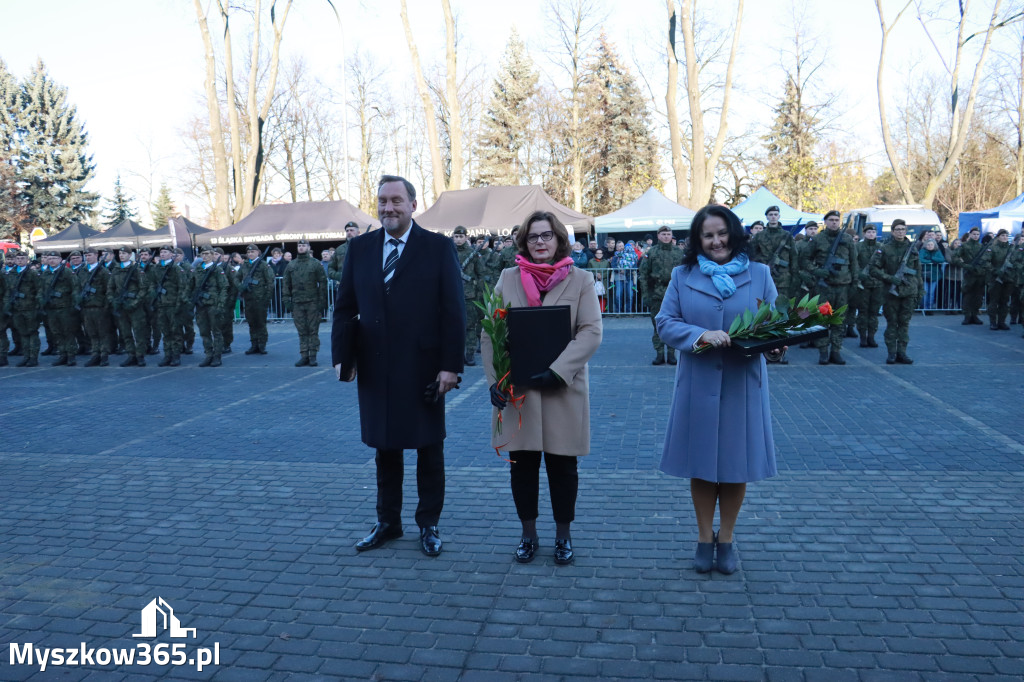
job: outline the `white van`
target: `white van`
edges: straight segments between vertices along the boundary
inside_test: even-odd
[[[861,236],[866,225],[874,225],[878,232],[877,238],[880,242],[889,238],[892,222],[896,219],[901,218],[906,222],[908,229],[908,236],[912,238],[924,231],[930,230],[937,227],[945,233],[945,229],[938,216],[934,211],[925,208],[921,205],[878,205],[868,208],[853,209],[846,212],[844,227],[853,231],[857,236]]]

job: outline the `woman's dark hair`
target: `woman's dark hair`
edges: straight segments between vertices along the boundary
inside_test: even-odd
[[[720,218],[726,223],[728,231],[728,243],[731,249],[730,260],[741,253],[746,253],[749,236],[745,231],[739,218],[729,209],[723,206],[712,204],[706,206],[699,210],[692,220],[690,236],[683,260],[684,265],[697,265],[699,255],[707,256],[702,247],[702,233],[703,225],[708,216],[712,216]]]
[[[556,247],[554,251],[554,263],[570,255],[572,250],[567,229],[563,223],[551,212],[543,211],[536,211],[528,216],[515,236],[515,242],[518,250],[524,257],[529,258],[529,251],[527,245],[527,238],[534,223],[541,221],[546,221],[550,224],[556,240]]]

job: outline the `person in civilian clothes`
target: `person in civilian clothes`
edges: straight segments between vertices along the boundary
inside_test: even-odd
[[[516,259],[517,267],[503,271],[495,289],[509,307],[538,307],[544,305],[569,305],[573,338],[547,370],[534,376],[530,386],[520,388],[525,399],[514,404],[498,386],[493,364],[493,346],[487,333],[481,337],[485,373],[491,386],[491,402],[495,409],[493,419],[497,419],[499,411],[508,410],[503,419],[505,423],[523,425],[513,434],[493,434],[492,447],[509,451],[512,496],[522,525],[522,537],[514,556],[520,564],[532,561],[536,553],[540,463],[543,456],[546,467],[556,530],[554,556],[555,564],[570,564],[574,558],[570,530],[574,518],[578,489],[577,459],[590,453],[588,361],[599,348],[603,332],[600,308],[592,276],[572,264],[569,232],[553,213],[537,211],[527,218],[517,236],[520,255]]]
[[[737,315],[757,310],[758,301],[775,301],[778,295],[768,265],[750,262],[746,250],[746,237],[739,219],[726,207],[711,205],[700,210],[693,219],[690,244],[683,265],[675,270],[657,319],[661,339],[681,351],[660,469],[667,474],[691,479],[691,492],[698,528],[694,568],[703,574],[714,568],[727,575],[738,568],[733,533],[748,484],[777,474],[774,449],[765,358],[759,355],[751,359],[728,350],[732,342],[726,330]],[[716,505],[720,514],[719,532],[712,531]],[[710,349],[695,353],[706,344]]]

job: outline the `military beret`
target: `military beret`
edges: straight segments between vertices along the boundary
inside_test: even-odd
[[[672,232],[671,228],[666,225],[662,225],[658,230],[657,233],[667,232],[671,233]]]
[[[84,253],[87,254],[96,254],[99,252],[93,247],[88,247],[84,249]]]
[[[42,255],[49,257],[60,257],[60,256],[59,252],[55,251],[54,249],[43,254]]]
[[[304,245],[308,246],[310,245],[308,240],[306,239],[301,239],[296,243],[299,245]]]
[[[173,252],[173,247],[169,244],[163,244],[158,247],[159,252],[160,251],[168,251]]]
[[[765,211],[765,215],[766,215],[770,212],[781,212],[779,206],[775,205],[773,205],[768,207]]]
[[[118,248],[119,253],[120,252],[129,253],[133,252],[131,248],[127,246],[123,246]]]
[[[74,256],[82,257],[82,252],[78,251],[79,250],[75,250],[71,252],[70,257],[76,257]]]
[[[354,227],[358,229],[359,225],[354,221],[350,221],[346,223],[345,228]]]
[[[836,218],[841,217],[841,215],[839,211],[833,209],[824,214],[823,219],[826,220],[830,217],[833,216],[838,217]]]
[[[215,253],[219,255],[223,255],[224,253],[223,249],[222,248],[218,246],[213,248],[214,253]]]
[[[818,226],[817,222],[813,220],[809,220],[805,225],[805,229],[808,228],[813,227],[817,228]]]
[[[148,255],[152,255],[152,251],[148,248],[140,248],[138,251],[139,255],[145,254]]]
[[[765,226],[763,221],[759,220],[755,220],[752,224],[751,222],[750,228],[752,228],[759,225],[763,227]]]
[[[212,247],[208,245],[201,247],[200,252],[201,254],[210,253],[214,253],[214,251]]]
[[[250,244],[246,246],[246,251],[256,251],[258,252],[260,250],[258,246],[254,244]]]
[[[177,247],[173,249],[173,252],[177,255],[184,255],[184,251],[181,247]]]
[[[467,231],[465,227],[461,226],[457,226],[453,231],[453,235],[456,234],[466,235]]]

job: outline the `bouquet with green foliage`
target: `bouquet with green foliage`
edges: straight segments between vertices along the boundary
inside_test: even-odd
[[[518,408],[522,405],[526,395],[516,395],[515,388],[510,379],[511,363],[508,347],[507,306],[501,296],[491,287],[485,284],[483,302],[474,302],[484,313],[481,325],[491,342],[493,350],[492,364],[497,380],[497,387],[509,396],[509,403]],[[495,426],[495,433],[502,434],[502,414],[499,410]]]
[[[778,297],[773,305],[759,299],[757,311],[745,310],[742,314],[736,316],[727,332],[731,339],[766,339],[783,338],[812,330],[816,327],[843,324],[847,305],[845,305],[834,311],[828,301],[819,304],[819,296],[810,297],[806,294],[799,302],[794,298]],[[713,347],[711,343],[701,342],[694,352],[701,353]]]

